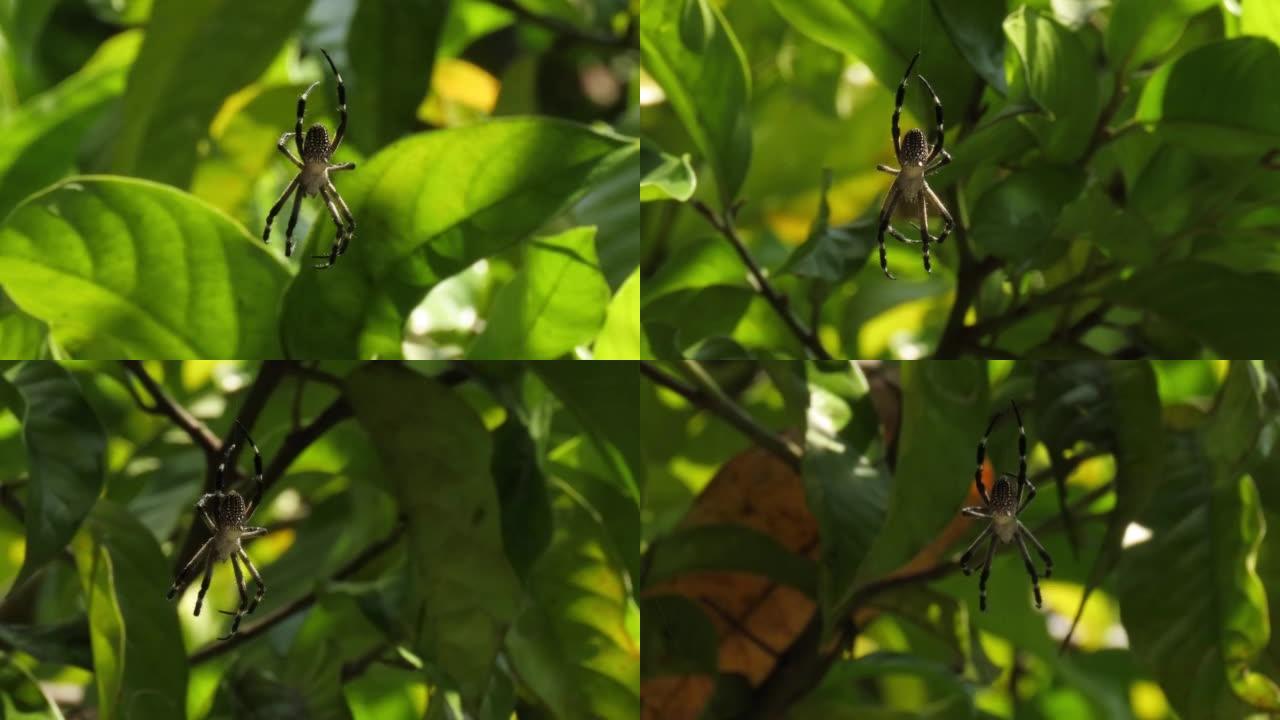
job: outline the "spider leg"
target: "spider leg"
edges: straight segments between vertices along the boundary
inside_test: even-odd
[[[969,517],[980,518],[991,518],[992,516],[986,508],[978,506],[962,507],[962,514]]]
[[[327,169],[331,172],[355,170],[357,163],[351,162],[341,164],[329,165]]]
[[[1011,401],[1011,405],[1018,425],[1019,437],[1019,468],[1018,479],[1020,483],[1030,485],[1027,475],[1027,463],[1026,459],[1027,449],[1027,443],[1025,429],[1019,410],[1015,402]],[[1035,492],[1034,486],[1031,486],[1031,495],[1034,496]]]
[[[210,496],[206,494],[198,500],[196,506],[201,518],[206,525],[211,534],[216,532],[216,526],[209,514],[205,506]]]
[[[900,192],[896,179],[890,190],[880,214],[878,236],[877,235],[880,265],[885,276],[891,280],[896,278],[889,271],[887,265],[887,255],[884,240],[884,234],[889,226],[892,213],[900,197]]]
[[[188,563],[183,567],[175,577],[174,581],[166,596],[169,601],[173,599],[186,583],[191,572],[209,551],[213,539],[211,538],[205,541],[192,557]]]
[[[291,256],[296,244],[293,235],[299,214],[303,193],[300,187],[296,194],[289,221],[286,230],[286,242],[285,253],[286,257]]]
[[[265,594],[265,585],[259,572],[245,551],[241,548],[238,552],[240,558],[248,569],[256,584],[256,589],[254,598],[247,608],[246,613],[253,613]],[[262,534],[266,532],[265,528],[255,528],[255,530],[262,530]]]
[[[910,239],[891,225],[886,227],[886,232],[902,243],[909,244],[920,244],[921,241],[917,239]]]
[[[968,563],[974,551],[977,547],[992,531],[993,525],[989,524],[966,549],[960,559],[961,568],[965,575],[971,574],[972,569],[968,567]]]
[[[333,266],[345,245],[344,240],[346,229],[339,212],[327,188],[322,186],[321,193],[323,199],[337,228],[337,233],[331,251],[328,255],[314,255],[313,258],[326,260],[326,262],[314,265],[315,269],[326,269]]]
[[[1045,571],[1043,577],[1048,578],[1051,576],[1053,563],[1051,557],[1047,551],[1024,524],[1018,521],[1019,534],[1029,540],[1037,550],[1045,564]]]
[[[204,576],[198,593],[193,615],[198,617],[210,584],[214,565],[214,557],[212,552],[206,553]]]
[[[927,273],[931,273],[931,263],[929,250],[931,239],[929,234],[927,225],[928,221],[928,202],[923,192],[919,199],[920,231],[922,244],[923,262]]]
[[[930,163],[943,151],[944,145],[944,136],[943,105],[935,92],[926,79],[921,75],[916,75],[931,95],[933,100],[935,109],[936,125],[934,137],[931,143],[933,147],[931,152],[925,162],[926,166]]]
[[[937,159],[931,164],[926,167],[925,173],[926,177],[937,172],[943,167],[950,163],[953,159],[950,153],[946,151],[941,151]]]
[[[286,146],[289,138],[294,137],[295,134],[291,132],[285,132],[280,138],[277,145],[277,149],[297,167],[301,170],[303,164],[299,159],[295,158]]]
[[[354,217],[341,195],[330,180],[326,186],[329,193],[341,212],[347,224],[347,232],[338,254],[341,255],[346,252],[347,243],[353,238],[356,230],[356,222]],[[355,163],[347,163],[353,167]]]
[[[944,221],[944,227],[941,233],[936,239],[937,244],[941,244],[953,229],[955,224],[952,216],[940,199],[926,181],[923,186],[924,195],[936,207]]]
[[[291,193],[295,191],[298,187],[300,182],[300,176],[296,176],[286,188],[269,211],[263,233],[263,239],[264,243],[268,243],[272,225],[274,219],[281,209]]]
[[[893,175],[898,175],[900,172],[900,170],[879,163],[876,167],[877,170],[883,172]]]
[[[987,603],[986,586],[990,573],[990,569],[998,539],[996,535],[992,535],[990,539],[988,549],[982,567],[979,584],[980,598],[980,610],[985,612]]]
[[[977,449],[976,466],[974,477],[974,482],[979,494],[985,505],[989,506],[991,502],[986,489],[982,482],[982,472],[988,439],[996,423],[999,419],[1000,415],[997,413],[990,422],[982,438],[979,442]]]
[[[236,554],[232,554],[229,559],[233,569],[240,598],[240,603],[235,612],[219,611],[225,614],[234,616],[230,630],[226,636],[217,639],[222,640],[228,640],[237,633],[242,618],[249,603],[248,593],[240,566]]]
[[[344,83],[336,66],[326,51],[321,49],[322,53],[333,71],[336,81],[338,101],[339,123],[333,140],[329,148],[329,155],[337,150],[343,139],[347,124],[348,118]]]
[[[299,157],[305,156],[303,140],[303,126],[306,102],[308,94],[320,83],[317,81],[313,83],[301,94],[297,103],[297,109],[295,131],[295,138],[297,150]]]
[[[237,420],[235,425],[239,426],[244,436],[254,453],[254,493],[247,506],[244,518],[245,522],[249,519],[260,503],[264,490],[262,459],[260,452],[247,430]]]
[[[1041,609],[1042,603],[1041,593],[1037,574],[1021,535],[1019,532],[1015,537],[1027,571],[1031,579],[1035,599],[1036,607]]]
[[[895,107],[892,117],[891,126],[892,137],[896,158],[901,156],[899,120],[902,106],[905,100],[905,93],[911,72],[920,54],[918,51],[912,58],[896,92]]]

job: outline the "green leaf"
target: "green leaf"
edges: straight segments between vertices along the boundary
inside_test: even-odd
[[[981,78],[1002,96],[1008,92],[1004,64],[1005,39],[1002,30],[1002,22],[1005,16],[1007,5],[1003,0],[980,0],[963,4],[938,0],[932,0],[932,7],[956,47]]]
[[[640,11],[640,47],[645,71],[661,85],[671,106],[696,146],[710,166],[717,182],[721,205],[726,208],[736,199],[751,161],[751,134],[747,109],[750,97],[750,78],[744,53],[721,11],[706,0],[648,0]]]
[[[1253,2],[1255,3],[1245,3],[1241,12],[1240,31],[1245,34],[1267,37],[1280,45],[1280,7],[1273,3]],[[1210,0],[1201,0],[1201,4],[1215,4]]]
[[[26,409],[23,418],[23,440],[26,447],[31,480],[26,507],[26,557],[17,581],[21,582],[60,554],[96,502],[103,486],[105,470],[106,433],[72,376],[58,364],[48,361],[23,364],[13,382],[24,400]]]
[[[491,468],[501,507],[501,525],[505,551],[512,567],[521,579],[527,578],[533,565],[551,541],[552,527],[551,509],[546,480],[539,464],[538,451],[528,429],[516,417],[510,416],[494,433],[495,450]]]
[[[516,673],[555,716],[566,720],[635,717],[639,714],[639,649],[625,626],[630,601],[621,570],[611,564],[603,547],[603,532],[586,511],[565,493],[554,500],[557,532],[552,545],[535,566],[530,587],[531,601],[525,606],[506,640]]]
[[[282,321],[286,347],[294,357],[399,356],[406,317],[436,283],[529,236],[578,195],[629,148],[625,139],[559,120],[536,118],[511,118],[409,137],[382,150],[338,184],[361,229],[335,268],[322,272],[304,270],[286,295]],[[327,254],[335,232],[331,223],[319,222],[310,234],[310,251]]]
[[[642,596],[640,604],[643,621],[641,628],[641,673],[643,678],[691,674],[714,675],[717,671],[717,647],[719,642],[716,629],[706,611],[695,601],[682,595],[646,595]]]
[[[42,662],[58,665],[68,665],[89,670],[93,669],[87,616],[79,616],[68,621],[50,625],[35,625],[31,626],[0,624],[0,640],[8,646],[33,656]]]
[[[636,269],[621,286],[610,302],[604,324],[593,347],[593,359],[598,360],[634,360],[648,354],[647,348],[643,348],[640,321],[641,280],[640,270]]]
[[[971,223],[974,241],[986,252],[1008,261],[1018,272],[1033,266],[1045,267],[1056,261],[1066,249],[1065,243],[1054,241],[1053,231],[1063,208],[1080,193],[1086,177],[1078,168],[1049,165],[1038,165],[1030,169],[1013,172],[982,194],[974,208]]]
[[[836,663],[825,676],[821,685],[796,704],[788,716],[796,720],[843,720],[889,718],[972,718],[977,717],[971,690],[951,667],[907,654],[878,651],[869,655]],[[914,685],[912,708],[910,712],[892,710],[854,690],[870,681],[885,676],[904,676],[918,677],[932,691],[922,697]]]
[[[632,410],[638,406],[640,378],[632,363],[579,363],[562,361],[534,363],[531,367],[575,418],[605,462],[619,490],[627,497],[638,503],[640,484],[645,472],[640,439]]]
[[[1280,687],[1252,667],[1270,637],[1265,591],[1254,567],[1264,528],[1257,490],[1238,462],[1230,466],[1212,456],[1209,434],[1178,433],[1166,445],[1166,484],[1142,522],[1152,530],[1152,539],[1125,550],[1118,569],[1118,593],[1123,621],[1132,650],[1159,682],[1171,704],[1182,717],[1242,717],[1251,711],[1280,712]],[[1236,419],[1223,415],[1220,408],[1213,421],[1233,425]]]
[[[120,506],[105,500],[98,503],[71,545],[84,591],[97,682],[99,706],[102,718],[124,717],[133,720],[161,720],[184,716],[187,697],[187,661],[174,607],[166,601],[157,579],[169,578],[170,569],[151,532]]]
[[[809,558],[793,553],[771,536],[742,525],[724,524],[690,526],[675,530],[652,544],[646,552],[645,586],[651,586],[688,573],[715,571],[753,574],[799,590],[810,597],[817,597],[818,569]]]
[[[646,140],[642,140],[640,157],[642,177],[640,183],[640,202],[671,199],[683,202],[691,198],[697,186],[697,179],[687,154],[678,157],[662,152]]]
[[[412,599],[406,617],[416,618],[418,650],[453,681],[469,709],[477,707],[489,680],[502,638],[515,615],[519,583],[504,554],[499,501],[490,477],[491,442],[483,423],[466,401],[444,386],[403,366],[379,363],[364,365],[347,379],[348,394],[360,425],[367,431],[392,481],[407,525]]]
[[[43,323],[18,309],[0,291],[0,357],[16,359],[20,358],[31,359],[40,357],[44,349],[48,335],[48,329]]]
[[[729,244],[721,239],[708,237],[688,244],[673,253],[668,261],[660,265],[654,274],[645,278],[642,284],[643,303],[646,305],[666,295],[680,290],[697,289],[713,286],[725,286],[742,283],[747,275],[739,257]],[[646,307],[645,320],[648,313]]]
[[[63,717],[57,705],[45,695],[37,681],[26,668],[11,653],[0,651],[0,707],[6,708],[5,719],[24,720],[36,720],[41,717],[50,720],[62,720]]]
[[[827,198],[832,180],[832,172],[824,169],[818,210],[805,241],[792,252],[778,272],[812,279],[820,282],[818,293],[825,299],[830,287],[842,283],[861,270],[875,245],[875,226],[869,221],[854,226],[830,227],[830,210]]]
[[[1105,49],[1113,67],[1138,67],[1172,49],[1182,35],[1189,19],[1217,4],[1217,0],[1115,0],[1105,35]]]
[[[417,108],[428,91],[436,53],[451,5],[450,0],[405,0],[389,3],[378,0],[360,0],[347,34],[347,47],[350,57],[349,71],[343,74],[351,115],[350,134],[355,144],[369,152],[394,141],[418,128]],[[340,71],[344,70],[341,56],[334,56]]]
[[[266,3],[243,0],[158,0],[149,20],[141,50],[131,72],[122,104],[118,131],[114,139],[110,167],[116,173],[143,177],[182,187],[188,186],[196,163],[198,145],[207,135],[211,121],[226,97],[253,81],[264,71],[311,4],[306,0],[282,0]],[[286,129],[292,118],[280,118]],[[204,357],[245,357],[213,354]]]
[[[137,53],[142,37],[140,32],[132,31],[118,35],[107,41],[79,71],[56,86],[23,104],[16,113],[0,124],[6,140],[0,146],[0,217],[4,216],[25,197],[50,185],[74,171],[82,138],[110,102],[123,92],[126,72]]]
[[[1189,260],[1164,263],[1144,270],[1104,290],[1103,294],[1114,302],[1147,311],[1205,343],[1223,357],[1270,357],[1280,353],[1280,337],[1270,333],[1260,333],[1252,315],[1259,308],[1276,306],[1280,301],[1280,278],[1270,273],[1242,273],[1214,264]]]
[[[873,405],[867,380],[855,364],[837,361],[828,365],[810,364],[808,368],[808,410],[803,474],[808,508],[815,516],[822,539],[818,598],[823,613],[824,629],[831,630],[841,616],[854,591],[859,569],[873,545],[886,517],[892,483],[885,465],[879,435],[880,420]]]
[[[1271,41],[1253,36],[1207,43],[1184,54],[1163,72],[1157,72],[1145,86],[1135,117],[1138,121],[1156,123],[1163,135],[1202,154],[1221,156],[1260,154],[1280,144],[1280,108],[1270,101],[1270,93],[1258,92],[1258,88],[1268,87],[1280,73],[1280,49]]]
[[[1023,87],[1034,101],[1047,112],[1047,117],[1023,116],[1020,120],[1036,135],[1049,159],[1065,163],[1073,162],[1083,154],[1092,137],[1099,108],[1098,86],[1094,64],[1079,37],[1051,19],[1024,5],[1005,19],[1004,27],[1005,34],[1021,60],[1022,72],[1013,88]]]
[[[226,216],[178,190],[150,182],[116,177],[86,177],[70,180],[21,204],[0,227],[0,285],[25,312],[49,324],[56,341],[70,352],[88,356],[150,358],[254,358],[277,355],[275,308],[289,274],[282,263]]]
[[[609,298],[609,288],[600,271],[594,244],[595,228],[578,228],[558,235],[531,241],[526,247],[525,262],[512,280],[499,291],[490,311],[487,326],[468,351],[468,358],[479,360],[513,359],[548,360],[563,356],[594,339],[604,322]]]
[[[988,417],[987,374],[985,366],[974,361],[920,361],[902,365],[902,399],[901,431],[887,517],[857,575],[859,585],[881,577],[903,565],[932,540],[955,517],[972,485],[972,474],[956,470],[968,465]]]

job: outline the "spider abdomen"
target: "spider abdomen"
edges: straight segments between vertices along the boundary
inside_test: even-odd
[[[314,124],[306,131],[302,156],[303,161],[327,159],[329,151],[329,140],[326,129],[320,124]]]
[[[930,149],[924,134],[920,129],[916,128],[909,131],[902,137],[899,164],[904,168],[911,164],[923,166],[928,157]]]
[[[222,500],[214,508],[214,520],[219,527],[234,526],[238,527],[242,525],[245,519],[246,507],[244,500],[238,492],[232,491],[223,496]]]
[[[993,514],[998,515],[1002,514],[1011,516],[1016,514],[1018,499],[1013,486],[1005,477],[1000,477],[996,482],[991,491],[991,503]]]

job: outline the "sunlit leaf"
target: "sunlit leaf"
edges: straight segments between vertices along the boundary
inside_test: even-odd
[[[640,325],[641,277],[639,269],[632,273],[615,294],[609,305],[605,322],[593,347],[593,358],[597,360],[634,360],[648,354],[646,347],[642,349],[643,339]]]
[[[1075,161],[1084,151],[1092,137],[1099,108],[1098,87],[1093,64],[1080,37],[1037,11],[1025,6],[1008,16],[1004,24],[1005,34],[1020,59],[1021,73],[1013,88],[1024,88],[1031,98],[1047,112],[1048,117],[1026,117],[1020,118],[1038,137],[1048,156],[1052,159],[1064,162]]]
[[[1117,0],[1113,4],[1110,22],[1107,26],[1105,37],[1105,48],[1113,67],[1138,67],[1169,50],[1183,33],[1186,26],[1191,17],[1217,4],[1214,0]]]
[[[696,187],[696,177],[687,155],[678,157],[661,152],[646,140],[641,145],[641,165],[640,198],[641,202],[668,199],[683,201],[688,200],[693,194]]]

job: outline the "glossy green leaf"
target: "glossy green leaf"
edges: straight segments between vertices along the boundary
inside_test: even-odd
[[[669,262],[663,263],[655,273],[645,277],[642,286],[643,301],[645,305],[666,295],[680,290],[705,288],[711,286],[726,286],[744,282],[747,273],[739,257],[730,245],[721,238],[708,237],[688,244],[672,255]],[[646,307],[645,318],[649,315]]]
[[[96,502],[103,486],[105,471],[106,432],[84,397],[78,384],[65,369],[53,362],[40,361],[26,364],[20,368],[13,382],[24,401],[23,434],[31,480],[26,507],[26,556],[18,580],[26,578],[59,555]]]
[[[565,720],[636,717],[639,713],[639,647],[626,628],[629,599],[621,570],[610,563],[602,545],[602,530],[579,504],[563,493],[554,502],[557,531],[551,547],[535,566],[530,588],[531,601],[524,608],[506,640],[517,675],[556,716]]]
[[[254,358],[278,355],[275,311],[289,274],[283,264],[227,217],[180,191],[150,182],[114,177],[86,177],[71,180],[25,202],[0,227],[0,285],[25,312],[49,324],[55,339],[71,353],[89,356],[149,358]]]
[[[1254,479],[1242,473],[1238,462],[1229,465],[1211,456],[1207,437],[1181,432],[1167,444],[1166,485],[1143,522],[1153,533],[1152,539],[1126,550],[1118,569],[1119,600],[1130,647],[1162,687],[1172,706],[1184,717],[1243,717],[1251,711],[1280,712],[1280,686],[1255,669],[1259,653],[1270,639],[1265,591],[1254,567],[1264,528]],[[1219,414],[1214,421],[1235,425],[1235,419]]]
[[[68,621],[52,625],[35,625],[31,626],[0,624],[0,640],[8,646],[33,656],[42,662],[60,665],[68,665],[89,670],[93,669],[89,640],[89,631],[87,617],[79,616]]]
[[[528,429],[516,417],[508,416],[507,420],[494,431],[494,450],[491,469],[501,508],[501,523],[504,546],[511,565],[521,579],[527,578],[535,562],[550,543],[552,531],[552,517],[547,482],[539,463],[538,451]]]
[[[1280,45],[1280,7],[1274,3],[1254,2],[1244,4],[1241,10],[1241,33],[1268,37]]]
[[[506,628],[516,614],[519,583],[503,551],[500,505],[490,476],[491,442],[483,423],[466,401],[449,389],[400,365],[369,363],[350,376],[346,386],[359,423],[366,430],[391,478],[408,526],[409,566],[413,596],[406,612],[416,619],[418,651],[441,669],[457,687],[468,707],[478,707]]]
[[[1264,153],[1280,143],[1280,109],[1271,102],[1269,94],[1256,89],[1270,86],[1280,74],[1280,49],[1271,41],[1253,36],[1208,43],[1187,52],[1164,71],[1155,73],[1145,87],[1135,116],[1138,121],[1157,123],[1163,135],[1202,154],[1229,156]]]
[[[25,0],[25,2],[8,4],[0,15],[0,116],[43,87],[45,73],[38,56],[39,43],[47,22],[58,0]]]
[[[512,280],[500,290],[490,310],[487,326],[468,351],[468,358],[478,360],[512,359],[549,360],[563,356],[593,340],[603,324],[609,300],[609,288],[600,271],[594,244],[595,228],[578,228],[555,236],[536,239],[527,244],[523,265]]]
[[[1075,168],[1049,165],[1043,165],[1010,174],[980,196],[973,211],[971,223],[974,242],[986,252],[1008,261],[1016,271],[1033,266],[1046,266],[1057,260],[1066,249],[1064,243],[1054,241],[1053,231],[1063,207],[1078,195],[1084,184],[1085,175]]]
[[[640,378],[633,363],[575,363],[571,361],[532,364],[533,370],[575,418],[605,462],[619,490],[627,497],[638,502],[641,481],[645,471],[641,449],[641,439],[636,430],[635,418],[631,410],[638,405]]]
[[[967,470],[989,415],[986,368],[975,361],[921,361],[903,365],[901,378],[903,399],[900,437],[887,517],[881,530],[856,576],[859,584],[879,578],[901,566],[932,540],[955,517],[972,485],[972,475]]]
[[[0,651],[0,708],[7,708],[4,718],[18,720],[36,720],[40,718],[51,720],[63,720],[57,705],[46,696],[37,681],[12,653]]]
[[[122,102],[119,129],[113,145],[110,168],[113,172],[143,177],[183,187],[189,183],[197,160],[197,145],[208,133],[210,122],[227,96],[252,82],[269,64],[308,8],[308,0],[281,0],[265,3],[248,0],[157,0]],[[244,357],[213,354],[204,357]]]
[[[591,513],[608,537],[610,550],[615,563],[624,568],[630,579],[640,575],[641,525],[637,498],[621,485],[598,452],[595,444],[582,436],[577,436],[551,450],[547,457],[547,470],[555,485],[571,488],[570,493]],[[608,363],[625,369],[623,363]]]
[[[696,146],[710,166],[717,182],[721,206],[728,207],[736,198],[750,164],[752,141],[746,109],[750,98],[750,79],[746,59],[736,37],[719,9],[706,0],[647,0],[640,13],[640,47],[645,71],[661,85],[669,102]]]
[[[855,226],[831,227],[828,198],[832,177],[831,170],[824,170],[818,210],[805,241],[792,252],[778,272],[812,279],[821,282],[820,296],[824,297],[831,287],[847,280],[863,267],[875,246],[875,226],[869,222],[859,223]]]
[[[46,345],[49,330],[43,323],[18,309],[7,298],[0,295],[0,357],[15,359],[32,359],[40,357]]]
[[[1105,35],[1105,48],[1113,67],[1138,67],[1170,50],[1182,35],[1189,20],[1194,16],[1217,4],[1216,0],[1115,0]]]
[[[632,273],[615,294],[609,305],[604,325],[593,347],[593,359],[598,360],[636,360],[647,354],[647,348],[642,348],[643,341],[640,324],[641,280],[639,269]]]
[[[338,181],[338,187],[358,221],[358,234],[334,268],[322,272],[304,269],[285,297],[283,319],[285,346],[292,355],[306,357],[399,356],[407,316],[434,284],[529,236],[584,190],[629,145],[624,138],[598,133],[583,126],[553,119],[511,118],[413,136],[386,148]],[[299,252],[328,254],[335,232],[332,223],[318,223]]]
[[[1106,296],[1115,302],[1152,313],[1208,345],[1223,357],[1270,357],[1280,353],[1280,337],[1267,333],[1259,333],[1253,315],[1257,308],[1273,306],[1280,301],[1280,279],[1272,273],[1242,273],[1211,263],[1186,260],[1165,263],[1139,272],[1104,291]]]
[[[345,82],[351,116],[349,131],[353,142],[369,153],[415,130],[418,126],[416,111],[429,88],[437,48],[452,3],[448,0],[405,0],[390,3],[379,0],[360,0],[347,33],[347,49],[350,59],[349,72],[342,64],[342,56],[334,56]]]
[[[29,100],[13,115],[0,124],[5,140],[0,146],[0,217],[4,216],[25,197],[50,185],[74,171],[82,137],[101,114],[108,104],[123,92],[126,72],[132,63],[142,39],[140,32],[125,32],[107,41],[81,70],[44,93]]]
[[[854,590],[859,571],[886,519],[892,482],[885,464],[879,433],[880,419],[872,402],[869,385],[858,367],[850,362],[836,362],[829,365],[809,365],[808,370],[808,404],[803,472],[807,503],[816,520],[822,539],[818,599],[823,612],[824,628],[831,629],[841,616]]]
[[[983,0],[961,4],[939,0],[932,0],[932,7],[954,44],[980,77],[1003,96],[1007,91],[1004,63],[1005,38],[1001,28],[1007,9],[1007,4],[1002,0]]]
[[[814,598],[818,589],[818,567],[806,557],[793,553],[772,537],[742,525],[725,524],[721,525],[697,525],[678,529],[653,543],[646,552],[647,557],[645,579],[646,585],[655,585],[688,573],[707,572],[727,572],[752,574],[801,591]]]
[[[640,183],[640,202],[671,199],[683,202],[692,197],[697,185],[697,180],[688,155],[678,157],[662,152],[647,141],[642,141],[640,158],[642,175]]]
[[[574,202],[572,206],[553,221],[554,228],[596,226],[595,245],[601,271],[612,290],[616,292],[629,275],[639,267],[641,259],[641,205],[635,201],[637,185],[641,176],[641,154],[639,141],[632,140],[627,148],[616,153],[608,167],[592,180],[592,185]]]
[[[1099,109],[1098,85],[1094,65],[1080,37],[1034,9],[1024,6],[1010,15],[1004,22],[1005,35],[1021,61],[1021,73],[1014,87],[1023,87],[1033,100],[1046,111],[1046,116],[1025,116],[1021,119],[1038,138],[1050,159],[1066,163],[1073,162],[1085,151],[1093,134]]]
[[[83,588],[88,616],[101,718],[127,718],[131,720],[169,719],[185,715],[188,665],[174,607],[167,602],[156,578],[169,578],[170,570],[151,532],[121,507],[105,500],[98,503],[71,545]]]

